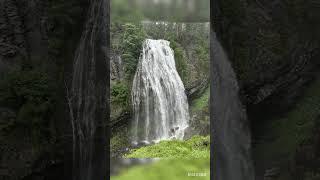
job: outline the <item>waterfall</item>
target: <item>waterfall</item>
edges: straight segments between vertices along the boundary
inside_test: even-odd
[[[73,67],[72,87],[70,93],[67,88],[68,101],[73,141],[72,150],[73,154],[72,161],[73,159],[72,179],[80,180],[106,179],[107,169],[107,151],[105,147],[107,144],[105,126],[106,128],[106,98],[108,78],[109,76],[108,70],[107,53],[108,33],[107,35],[109,5],[108,0],[90,0],[90,6],[88,10],[87,20],[75,55]]]
[[[134,116],[132,131],[133,134],[132,138],[133,144],[144,143],[157,142],[161,140],[172,139],[183,139],[185,129],[188,127],[189,117],[188,103],[183,83],[176,69],[174,57],[174,52],[170,47],[170,42],[165,40],[156,40],[146,39],[143,45],[143,49],[136,71],[133,82],[132,93],[132,100]]]
[[[214,167],[213,173],[214,179],[221,180],[254,180],[254,170],[250,152],[251,144],[250,130],[249,128],[245,110],[240,101],[238,95],[239,89],[236,76],[228,59],[222,47],[216,38],[215,33],[211,33],[211,46],[212,44],[211,53],[212,62],[211,67],[211,75],[213,83],[211,85],[211,110],[213,121],[212,125],[213,139],[214,144],[213,149],[214,158],[212,163]]]

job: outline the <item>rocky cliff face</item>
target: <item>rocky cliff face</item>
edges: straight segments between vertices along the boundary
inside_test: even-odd
[[[68,144],[69,136],[68,126],[66,118],[65,89],[63,88],[68,81],[70,72],[74,50],[80,38],[80,31],[74,32],[74,28],[78,30],[82,24],[88,2],[86,0],[76,1],[71,1],[21,0],[1,0],[0,5],[0,95],[0,142],[1,146],[0,151],[0,179],[29,179],[46,178],[61,179],[64,173],[61,173],[64,166],[64,158],[66,149],[65,144]],[[36,92],[41,96],[48,93],[54,94],[54,98],[38,100],[34,101],[27,97]],[[48,88],[37,90],[37,86],[40,87],[48,82],[53,83],[61,87],[60,89]],[[46,75],[49,79],[35,82],[33,77],[28,76],[34,74],[39,74]],[[3,100],[12,93],[14,94],[11,98],[12,102],[19,102],[12,107]],[[54,101],[55,106],[48,111],[42,109],[42,103],[46,103],[50,104]],[[16,89],[5,90],[6,87],[16,87]],[[37,101],[37,106],[31,107],[30,105]],[[36,111],[42,111],[44,116],[38,114]],[[42,122],[34,126],[35,121]],[[7,79],[6,84],[3,84],[3,79]],[[17,80],[15,83],[9,80]],[[18,122],[23,120],[25,124]],[[25,94],[17,93],[24,91]],[[38,134],[36,132],[43,131]],[[19,96],[22,97],[19,101]]]
[[[287,2],[279,0],[269,1],[260,1],[236,1],[232,7],[227,8],[229,1],[223,2],[218,1],[217,4],[220,8],[220,13],[217,17],[217,21],[215,25],[216,30],[225,47],[228,51],[237,72],[245,97],[247,104],[257,104],[285,89],[290,90],[288,87],[298,86],[303,86],[305,82],[311,79],[313,74],[318,67],[319,49],[319,33],[315,30],[320,26],[313,24],[319,20],[319,14],[315,7],[319,6],[316,2],[310,1],[304,3],[297,1]]]
[[[46,16],[45,1],[25,1],[5,0],[0,2],[0,65],[0,76],[12,69],[20,69],[24,62],[37,58],[39,59],[47,55],[47,49]],[[1,179],[18,179],[24,177],[32,171],[37,160],[41,158],[43,152],[33,149],[32,140],[25,137],[18,137],[10,135],[3,138],[2,131],[0,140],[1,144],[0,154],[0,175]],[[1,123],[6,123],[17,116],[16,111],[6,107],[0,107],[0,119]]]
[[[279,116],[283,117],[295,109],[299,99],[304,97],[304,91],[309,87],[313,85],[315,80],[318,76],[320,52],[319,50],[320,36],[319,30],[320,14],[320,9],[319,2],[310,0],[306,1],[296,0],[289,1],[277,0],[268,1],[262,0],[243,0],[225,1],[217,0],[212,3],[213,7],[214,28],[218,36],[228,53],[240,83],[242,100],[247,105],[248,113],[251,124],[253,135],[253,146],[256,147],[277,141],[278,137],[269,137],[273,129],[265,129],[271,124],[275,123]],[[281,147],[270,147],[269,151],[275,151],[269,160],[258,158],[267,154],[260,151],[254,151],[257,176],[258,179],[269,173],[280,174],[285,171],[290,171],[291,178],[294,174],[294,168],[283,165],[284,161],[279,160],[275,148]],[[290,151],[296,151],[296,147],[291,147]],[[294,121],[289,119],[287,123]],[[291,137],[295,140],[299,137]],[[308,117],[301,117],[302,120]],[[309,122],[313,122],[311,117]]]
[[[47,20],[47,13],[46,15],[47,10],[46,1],[23,1],[5,0],[0,3],[1,14],[0,18],[1,32],[0,43],[1,51],[0,68],[4,70],[17,63],[17,61],[26,60],[32,58],[41,58],[47,55]]]

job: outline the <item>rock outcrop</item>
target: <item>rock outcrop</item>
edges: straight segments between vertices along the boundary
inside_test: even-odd
[[[275,140],[265,140],[259,135],[268,136],[271,130],[260,131],[263,125],[274,123],[279,116],[285,116],[295,105],[304,92],[306,88],[312,85],[319,75],[320,41],[320,28],[319,24],[320,20],[320,6],[319,2],[311,0],[304,1],[298,0],[287,1],[279,0],[214,0],[212,3],[214,28],[218,37],[226,50],[236,72],[240,85],[242,102],[246,104],[249,118],[253,134],[253,147],[265,144],[269,141]],[[289,170],[289,175],[294,176],[294,168],[283,165],[279,165],[285,163],[278,159],[274,156],[268,159],[261,160],[264,154],[255,150],[254,152],[257,179],[262,179],[265,174],[272,174],[271,169],[276,169],[281,166],[280,175]],[[285,162],[293,167],[292,163]],[[271,147],[270,151],[276,150]],[[289,151],[296,151],[296,148]]]
[[[21,1],[11,0],[4,0],[0,2],[0,72],[0,76],[12,69],[20,69],[24,61],[28,61],[32,58],[37,58],[39,59],[47,55],[47,47],[46,43],[47,39],[46,26],[46,12],[45,1],[31,1],[25,0]],[[0,142],[1,146],[0,153],[0,179],[20,179],[26,176],[32,172],[37,160],[43,155],[43,151],[38,151],[33,147],[32,140],[25,137],[16,137],[17,132],[12,132],[3,137],[5,129],[1,125],[1,135]],[[4,107],[0,107],[0,120],[2,125],[13,121],[17,117],[15,110]],[[22,136],[23,132],[19,132]]]

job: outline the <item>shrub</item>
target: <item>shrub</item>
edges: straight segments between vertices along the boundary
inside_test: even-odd
[[[111,90],[111,102],[116,104],[119,105],[123,106],[127,106],[129,105],[130,97],[130,93],[129,88],[126,84],[118,82],[119,83],[115,83],[117,84],[112,85]]]
[[[143,42],[146,36],[141,26],[142,25],[137,25],[129,23],[127,23],[123,25],[123,33],[120,41],[120,47],[123,52],[122,53],[122,57],[124,61],[125,65],[125,71],[128,79],[132,78],[134,73],[135,73],[136,68],[140,55],[142,47]]]
[[[192,104],[191,105],[191,109],[193,112],[200,111],[207,111],[209,104],[210,92],[210,88],[207,88],[205,92],[198,98],[193,100]]]

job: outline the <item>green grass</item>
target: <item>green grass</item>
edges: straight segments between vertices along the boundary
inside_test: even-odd
[[[133,149],[130,153],[125,155],[126,158],[180,158],[178,159],[185,158],[209,158],[210,156],[210,138],[209,136],[205,137],[201,136],[194,136],[190,139],[185,141],[180,140],[162,141],[157,144],[152,145],[139,148],[140,149]]]
[[[191,109],[193,112],[198,111],[205,110],[203,109],[208,109],[209,102],[210,92],[210,88],[207,88],[205,92],[198,98],[194,100],[191,104]]]
[[[204,159],[179,159],[181,160],[175,159],[162,159],[158,161],[151,164],[144,165],[138,166],[133,167],[127,170],[123,170],[118,176],[112,176],[110,180],[169,180],[210,180],[210,161],[209,157]],[[205,176],[188,176],[188,173],[198,173],[205,174]]]

